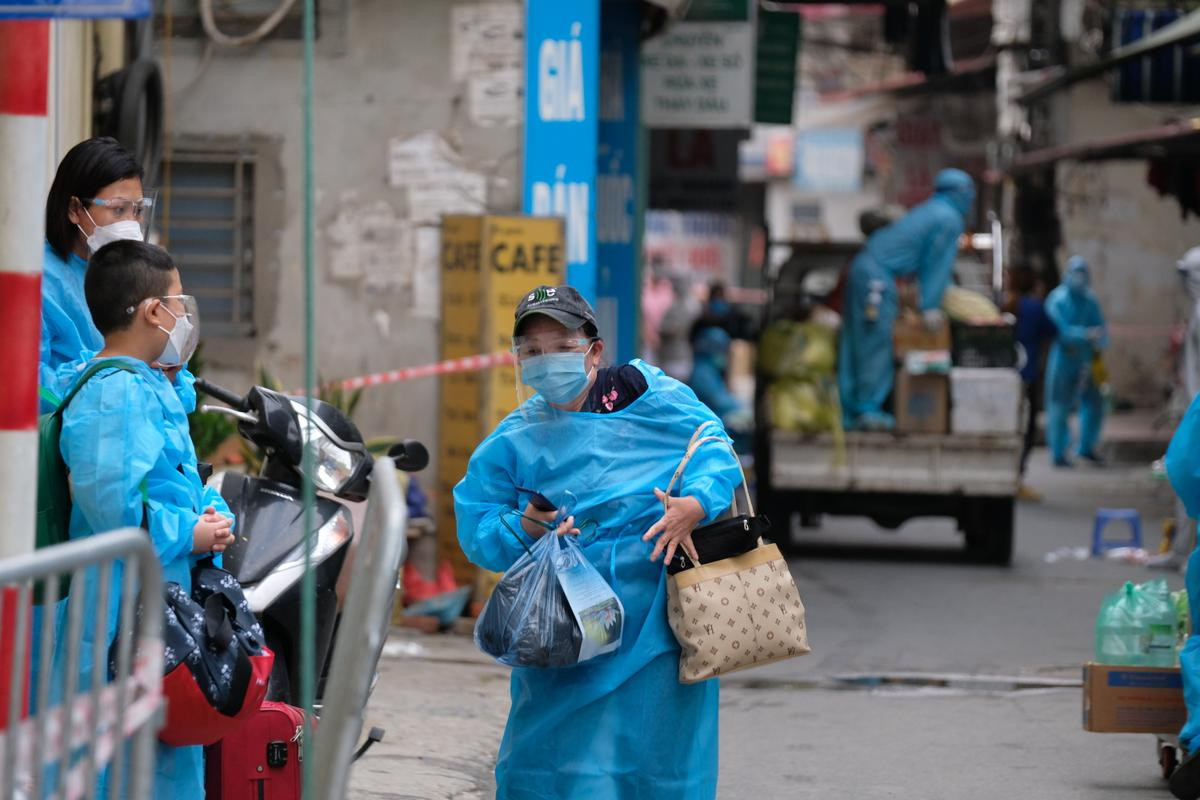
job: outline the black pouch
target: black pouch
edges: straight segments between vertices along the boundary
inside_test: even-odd
[[[760,539],[767,543],[766,534],[771,530],[771,524],[767,516],[755,515],[744,474],[741,486],[735,489],[734,499],[727,516],[696,528],[691,536],[702,565],[743,554],[758,546]],[[710,421],[699,426],[689,443],[686,453],[674,474],[666,491],[668,504],[672,489],[682,476],[687,465],[698,448],[707,442],[719,442],[730,445],[724,436],[703,435],[717,424]],[[694,567],[692,560],[680,547],[666,566],[668,576]],[[744,513],[738,509],[738,494],[739,490],[744,498]]]
[[[740,514],[699,527],[693,531],[692,539],[702,563],[709,563],[743,554],[758,546],[760,538],[769,543],[767,536],[771,528],[770,520],[764,515],[754,516]],[[673,575],[693,567],[693,562],[682,550],[678,550],[667,567],[667,574]]]

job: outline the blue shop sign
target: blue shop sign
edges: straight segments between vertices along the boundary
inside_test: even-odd
[[[596,233],[595,229],[600,15],[600,0],[528,0],[526,7],[527,76],[523,207],[526,213],[542,216],[559,216],[565,218],[568,281],[593,302],[596,297]]]
[[[137,18],[148,17],[152,12],[152,4],[150,0],[0,0],[0,18],[8,19]]]
[[[641,288],[639,277],[640,245],[641,240],[638,212],[639,91],[640,73],[639,42],[641,11],[639,3],[626,0],[605,0],[601,36],[601,64],[596,224],[597,228],[598,299],[597,311],[610,348],[616,355],[615,363],[625,363],[636,356]]]

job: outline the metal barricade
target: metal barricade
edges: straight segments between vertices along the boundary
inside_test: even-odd
[[[357,546],[348,593],[345,600],[329,672],[320,722],[314,734],[315,753],[314,790],[310,796],[322,800],[347,797],[350,768],[356,744],[362,730],[365,709],[375,672],[388,632],[398,571],[403,563],[407,549],[406,528],[407,506],[397,481],[395,466],[389,458],[378,458],[373,469],[367,515]]]
[[[129,529],[94,536],[0,561],[0,593],[16,610],[5,618],[13,629],[0,632],[0,638],[12,649],[5,724],[0,733],[0,798],[96,798],[99,779],[107,768],[108,797],[121,796],[136,800],[152,796],[156,734],[161,721],[163,595],[161,565],[145,531]],[[107,635],[95,635],[87,653],[82,645],[86,631],[105,631],[115,601],[113,586],[120,586],[116,642],[111,651]],[[70,575],[70,593],[60,602],[60,580]],[[41,604],[33,605],[35,589],[41,592]]]

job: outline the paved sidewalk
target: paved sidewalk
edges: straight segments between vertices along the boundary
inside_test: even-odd
[[[950,522],[918,520],[891,534],[854,519],[832,520],[811,535],[836,547],[803,549],[791,565],[807,607],[813,655],[728,677],[722,682],[720,799],[883,800],[1010,800],[1014,797],[1054,800],[1165,800],[1169,797],[1161,780],[1150,735],[1096,735],[1080,730],[1079,666],[1093,652],[1095,616],[1103,596],[1128,579],[1142,580],[1162,574],[1178,589],[1182,576],[1101,560],[1046,562],[1046,553],[1088,544],[1096,505],[1136,507],[1142,511],[1148,547],[1157,543],[1157,520],[1170,512],[1171,490],[1143,464],[1053,471],[1041,450],[1035,453],[1029,480],[1047,496],[1044,503],[1019,506],[1016,556],[1011,569],[972,564],[961,553],[961,539]],[[493,764],[508,711],[508,671],[477,652],[470,637],[394,631],[380,666],[380,680],[365,721],[385,727],[388,735],[354,769],[350,797],[385,800],[477,800],[494,797]],[[918,686],[873,688],[872,676],[912,675]],[[980,683],[955,678],[951,689],[932,685],[947,674],[997,678]]]

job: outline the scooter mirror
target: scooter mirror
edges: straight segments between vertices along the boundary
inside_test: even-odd
[[[405,440],[392,446],[388,451],[388,456],[393,459],[398,469],[407,472],[416,472],[425,469],[429,463],[429,454],[425,446],[416,440]]]

